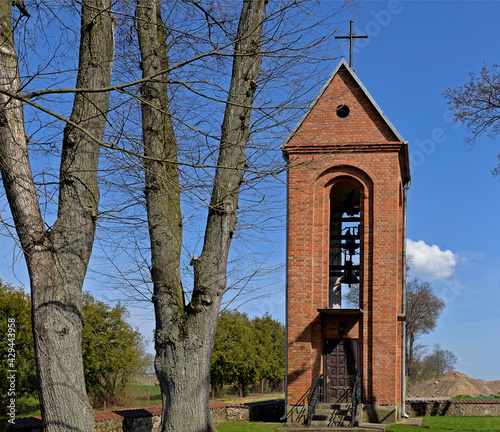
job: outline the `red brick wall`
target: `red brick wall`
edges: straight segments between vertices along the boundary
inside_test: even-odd
[[[285,147],[289,160],[288,195],[287,317],[288,339],[288,404],[297,403],[308,390],[314,378],[323,368],[322,354],[323,338],[339,337],[338,322],[344,321],[348,330],[344,337],[360,339],[360,360],[363,375],[364,401],[382,405],[395,404],[401,401],[402,327],[396,316],[402,312],[403,220],[401,158],[403,146],[348,72],[342,67],[304,122]],[[353,317],[321,316],[317,309],[328,308],[330,191],[337,182],[350,182],[361,190],[361,249],[360,306],[364,312],[358,323]],[[336,106],[346,104],[350,109],[350,115],[343,119],[336,116]]]

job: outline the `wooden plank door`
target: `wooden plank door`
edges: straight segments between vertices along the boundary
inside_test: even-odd
[[[352,394],[352,387],[355,382],[358,369],[358,339],[325,339],[324,342],[324,400],[329,403],[350,402]]]

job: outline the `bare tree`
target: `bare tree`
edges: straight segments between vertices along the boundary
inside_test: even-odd
[[[415,278],[406,282],[406,359],[407,375],[411,378],[414,374],[414,364],[417,359],[416,352],[418,348],[416,343],[421,335],[427,334],[436,327],[437,320],[445,306],[444,301],[435,295],[430,284],[427,282],[418,280],[419,279]]]
[[[175,21],[173,10],[162,11],[160,1],[137,1],[136,15],[143,83],[140,90],[142,112],[144,189],[149,233],[151,260],[150,264],[156,324],[155,337],[155,366],[162,390],[163,406],[162,431],[213,431],[209,408],[210,361],[218,314],[223,296],[227,289],[227,272],[231,245],[237,233],[237,223],[241,231],[251,206],[240,199],[243,195],[246,199],[258,197],[257,186],[284,168],[283,162],[270,157],[268,143],[273,129],[286,106],[257,89],[264,88],[269,92],[274,82],[293,78],[290,62],[300,60],[315,43],[292,49],[287,44],[301,40],[297,25],[288,35],[283,34],[284,16],[302,13],[307,3],[284,2],[268,11],[268,2],[263,0],[244,0],[241,11],[233,19],[237,25],[228,25],[226,21],[232,19],[214,5],[202,13],[208,24],[204,42],[211,48],[208,59],[206,49],[197,40],[185,48],[209,70],[216,65],[232,72],[221,77],[221,71],[216,85],[209,79],[202,79],[199,69],[181,77],[171,57],[178,56],[177,45],[184,47],[184,40],[178,36],[181,27]],[[186,219],[182,217],[183,200],[187,196],[194,198],[207,210],[206,221],[200,223],[200,205],[194,206],[199,225],[204,227],[202,246],[191,251],[189,263],[193,270],[189,278],[182,278],[183,240]],[[193,102],[199,107],[215,101],[224,108],[222,113],[196,109],[196,118],[191,118]],[[179,110],[179,93],[188,88],[191,108]],[[291,107],[300,95],[300,91],[288,99]],[[245,213],[237,207],[248,206]],[[193,148],[191,140],[199,144]],[[186,155],[186,149],[195,154]],[[208,199],[199,199],[203,193]],[[221,131],[214,131],[215,124]]]
[[[306,1],[244,1],[241,10],[231,2],[165,2],[140,0],[114,3],[112,20],[109,1],[83,1],[79,66],[60,55],[63,46],[71,55],[75,42],[63,34],[45,64],[30,62],[30,34],[25,34],[18,46],[25,52],[16,59],[11,29],[20,28],[18,19],[10,23],[10,5],[2,4],[2,43],[10,49],[2,51],[2,111],[4,115],[0,152],[5,192],[31,276],[36,331],[40,336],[39,365],[43,412],[47,428],[93,430],[92,415],[80,377],[81,287],[92,249],[94,234],[120,276],[123,284],[147,286],[151,280],[156,322],[156,368],[161,382],[164,408],[163,430],[213,431],[208,409],[210,355],[221,298],[228,288],[228,262],[238,264],[238,255],[231,256],[230,246],[247,231],[268,227],[273,219],[259,204],[272,198],[267,184],[284,170],[279,145],[288,128],[306,110],[314,84],[325,80],[315,67],[332,55],[331,44],[327,54],[321,51],[334,37],[331,23],[326,37],[318,24],[327,17],[330,4],[320,4],[320,11],[313,10],[319,3]],[[34,164],[35,172],[29,172],[28,154],[60,158],[57,141],[61,121],[65,123],[60,174]],[[118,251],[140,261],[139,268],[124,272]],[[51,22],[66,23],[51,2],[36,10],[37,14],[52,12]],[[75,94],[72,117],[65,118],[63,96]],[[76,71],[78,75],[76,88],[61,88]],[[56,407],[53,391],[65,399]],[[22,128],[30,123],[29,144]],[[116,25],[117,44],[113,47],[112,27]],[[111,84],[113,49],[117,52]],[[24,65],[25,76],[16,71],[17,64]],[[52,81],[40,90],[33,84]],[[147,289],[140,292],[147,301]],[[67,79],[59,78],[65,70]]]
[[[147,82],[141,89],[147,211],[151,243],[151,271],[154,288],[153,300],[156,318],[155,346],[156,350],[155,366],[162,390],[163,402],[162,431],[215,431],[212,425],[209,406],[210,362],[220,304],[226,285],[226,269],[230,244],[235,228],[239,192],[245,166],[245,150],[249,137],[250,116],[260,72],[262,27],[267,3],[263,0],[244,1],[234,45],[233,69],[221,134],[221,142],[208,215],[203,248],[200,256],[192,259],[195,277],[191,300],[186,304],[180,276],[182,226],[179,176],[177,168],[177,144],[170,117],[165,76]],[[138,30],[144,79],[150,77],[158,71],[167,69],[168,61],[159,2],[139,1],[137,5]]]
[[[479,136],[485,134],[491,137],[497,137],[500,132],[500,65],[492,65],[490,69],[485,64],[479,74],[470,73],[470,80],[466,83],[453,89],[449,88],[443,94],[448,101],[451,110],[454,114],[454,120],[457,122],[462,122],[468,127],[470,134],[466,141],[468,144],[474,145]],[[494,171],[495,176],[500,174],[500,164]]]
[[[424,357],[423,361],[422,370],[423,377],[426,379],[433,378],[442,375],[447,372],[453,370],[457,362],[457,358],[453,352],[449,350],[443,349],[438,343],[433,346],[432,352]]]
[[[95,233],[99,199],[97,172],[99,157],[99,144],[104,132],[109,100],[109,92],[92,92],[110,86],[113,55],[113,36],[110,0],[86,0],[82,2],[79,62],[76,88],[84,90],[76,93],[71,116],[64,130],[59,180],[58,215],[51,228],[47,229],[37,197],[37,190],[31,170],[24,124],[23,102],[31,102],[23,99],[23,86],[21,82],[11,19],[11,1],[0,2],[0,165],[4,187],[30,276],[34,338],[38,380],[41,385],[39,392],[45,431],[89,431],[94,429],[94,415],[86,394],[81,352],[82,310],[82,286],[90,257]]]

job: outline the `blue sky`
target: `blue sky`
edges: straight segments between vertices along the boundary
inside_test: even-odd
[[[492,176],[491,171],[497,164],[497,157],[500,152],[497,141],[486,137],[480,138],[472,150],[463,143],[467,133],[465,126],[453,123],[442,91],[466,83],[471,71],[479,72],[483,64],[500,63],[498,48],[500,41],[500,1],[413,1],[391,2],[364,1],[355,12],[345,16],[346,21],[354,20],[356,33],[369,35],[368,40],[358,40],[354,58],[354,67],[357,75],[404,139],[409,141],[412,181],[408,196],[408,219],[407,224],[408,250],[414,255],[415,265],[412,274],[431,283],[437,295],[445,300],[446,306],[433,332],[422,337],[421,342],[430,347],[436,343],[454,352],[458,358],[456,369],[472,377],[490,380],[500,379],[500,372],[498,368],[500,323],[500,257],[498,245],[500,234],[496,222],[500,209],[500,179]],[[251,314],[259,314],[269,309],[274,316],[281,318],[284,313],[284,300],[279,294],[244,307]],[[350,26],[346,23],[340,26],[340,34],[347,34]],[[338,51],[348,59],[348,47],[340,47]]]
[[[355,20],[355,32],[370,36],[367,40],[358,41],[354,61],[355,71],[365,86],[398,131],[409,142],[412,182],[408,195],[408,247],[415,257],[414,275],[431,282],[435,292],[445,300],[446,306],[435,331],[423,337],[421,342],[430,346],[436,343],[454,352],[458,358],[456,369],[470,376],[489,380],[500,379],[498,367],[500,323],[500,256],[498,248],[499,232],[495,222],[500,210],[500,179],[492,176],[491,171],[497,164],[498,142],[487,137],[480,138],[472,150],[463,143],[467,133],[465,126],[452,123],[442,91],[465,83],[472,71],[479,72],[483,64],[500,63],[498,48],[500,44],[500,1],[408,1],[394,2],[362,1],[359,8],[342,16],[343,24],[339,24],[339,34],[348,34],[350,19]],[[277,283],[277,293],[246,304],[242,309],[252,316],[268,311],[276,318],[284,320],[284,285]],[[0,258],[0,277],[16,285],[28,284],[23,262],[15,266],[16,277],[10,267],[12,260],[9,241],[2,237],[2,254]],[[133,309],[130,322],[151,338],[153,324],[150,311]],[[100,296],[103,291],[87,280],[86,287]],[[348,56],[348,51],[339,44],[338,55]],[[274,259],[278,261],[285,258],[281,247]],[[276,234],[284,240],[285,232]],[[334,60],[331,69],[338,63]]]

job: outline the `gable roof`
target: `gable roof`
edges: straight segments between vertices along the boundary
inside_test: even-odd
[[[344,67],[349,73],[359,87],[389,128],[392,131],[399,141],[405,142],[403,138],[385,115],[368,91],[348,64],[344,58],[342,59],[334,70],[322,89],[314,99],[306,111],[297,124],[280,147],[283,149],[287,145],[290,140],[296,133],[312,111],[317,103],[341,68]]]

